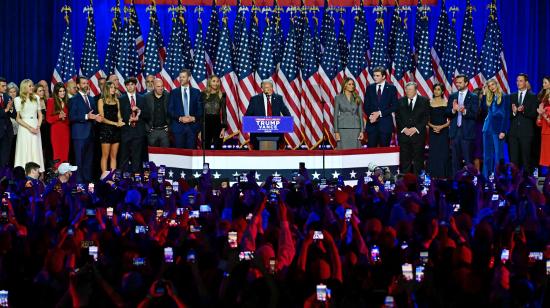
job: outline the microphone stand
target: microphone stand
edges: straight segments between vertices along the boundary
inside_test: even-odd
[[[206,163],[205,158],[205,147],[206,141],[205,143],[206,138],[205,133],[205,110],[206,110],[204,102],[202,102],[202,107],[203,111],[202,116],[202,134],[201,138],[202,146],[203,166]]]
[[[325,102],[322,98],[322,144],[321,142],[322,148],[322,160],[323,178],[327,179],[326,178],[325,160],[326,152],[325,154],[326,149],[325,124]]]

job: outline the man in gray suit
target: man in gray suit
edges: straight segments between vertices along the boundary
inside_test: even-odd
[[[145,126],[147,134],[148,145],[151,146],[169,147],[168,128],[170,119],[168,115],[168,94],[164,89],[163,81],[157,77],[154,81],[154,89],[145,95],[145,107],[151,116],[145,122]]]

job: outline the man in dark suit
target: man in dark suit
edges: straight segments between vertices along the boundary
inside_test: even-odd
[[[155,78],[153,82],[153,90],[144,96],[145,106],[150,116],[145,122],[148,142],[148,146],[165,147],[169,147],[168,127],[169,123],[168,106],[168,92],[164,90],[164,86],[163,81],[159,78]]]
[[[400,148],[400,168],[402,173],[414,173],[418,175],[424,168],[424,155],[426,131],[426,126],[428,122],[429,112],[428,108],[429,104],[428,99],[417,94],[417,84],[413,82],[406,83],[406,96],[402,98],[398,101],[398,108],[396,114],[396,118],[399,144]]]
[[[368,118],[365,129],[368,135],[368,140],[367,144],[369,148],[378,146],[385,147],[389,147],[394,125],[393,114],[397,109],[398,104],[397,99],[397,91],[394,85],[386,83],[386,69],[383,67],[376,67],[373,71],[373,76],[375,83],[368,86],[365,93],[364,111]]]
[[[447,115],[451,120],[449,131],[449,137],[451,142],[452,162],[452,168],[453,176],[461,167],[462,160],[466,164],[472,163],[472,152],[473,142],[476,137],[475,123],[479,107],[478,101],[478,97],[474,94],[468,91],[468,80],[466,76],[462,75],[457,75],[454,81],[458,91],[450,95],[449,102],[447,109]]]
[[[93,141],[94,135],[94,122],[102,122],[103,118],[98,114],[96,102],[92,97],[88,95],[88,79],[84,77],[78,77],[77,82],[78,92],[69,100],[69,117],[71,124],[71,137],[73,141],[73,145],[76,163],[78,170],[76,174],[78,183],[88,183],[92,181],[92,165],[94,149],[94,145]]]
[[[180,87],[173,90],[170,94],[168,105],[168,110],[171,122],[170,127],[174,137],[175,148],[179,148],[196,149],[196,137],[201,127],[200,122],[202,118],[203,110],[203,105],[201,101],[201,95],[199,90],[191,87],[190,84],[191,72],[185,68],[179,75]]]
[[[10,119],[16,117],[16,114],[11,97],[6,93],[7,85],[7,81],[4,77],[0,77],[0,150],[0,169],[5,167],[8,165],[11,152],[12,145],[13,139],[13,127]]]
[[[261,84],[263,93],[251,97],[249,105],[244,116],[291,116],[289,111],[283,100],[282,96],[274,93],[273,86],[273,82],[270,80],[264,80]],[[257,138],[263,136],[277,136],[281,139],[282,134],[251,134],[250,138],[253,148],[259,150],[259,142]]]
[[[535,133],[534,125],[538,114],[537,112],[538,104],[536,96],[527,89],[528,76],[525,74],[519,74],[516,80],[518,92],[511,94],[510,100],[512,108],[511,117],[511,123],[509,133],[509,150],[511,162],[530,173],[532,172],[533,165],[531,159],[531,153],[533,140]]]
[[[141,172],[142,168],[145,136],[145,123],[149,117],[148,111],[145,107],[145,102],[144,97],[136,93],[137,78],[131,77],[125,80],[126,93],[119,98],[120,110],[123,121],[125,124],[121,129],[121,141],[118,167],[124,171],[137,172]]]

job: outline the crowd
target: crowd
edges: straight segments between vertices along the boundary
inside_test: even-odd
[[[119,168],[124,171],[141,172],[142,162],[148,161],[147,146],[218,149],[231,137],[226,133],[227,119],[226,96],[222,90],[219,77],[212,75],[208,80],[206,89],[202,92],[190,86],[191,72],[183,69],[178,78],[181,86],[168,93],[164,88],[163,81],[151,75],[146,78],[146,90],[137,94],[137,78],[130,77],[120,85],[117,75],[99,79],[100,96],[90,97],[89,81],[82,76],[65,84],[56,84],[50,96],[46,81],[41,81],[36,85],[28,79],[22,81],[20,87],[0,77],[0,144],[4,150],[0,155],[0,166],[23,166],[28,162],[38,162],[41,172],[52,165],[56,168],[61,162],[73,161],[81,168],[77,175],[79,182],[89,182],[98,176],[92,173],[95,160],[102,172]],[[464,164],[473,164],[487,177],[495,173],[497,164],[502,160],[509,161],[531,173],[540,169],[544,175],[550,162],[550,77],[543,78],[541,91],[536,95],[531,91],[527,74],[519,74],[516,79],[517,93],[505,94],[496,79],[488,80],[484,87],[471,91],[468,79],[462,75],[456,76],[454,82],[458,92],[445,94],[447,90],[442,84],[434,84],[430,98],[420,96],[415,82],[404,84],[404,96],[398,100],[397,88],[388,81],[385,68],[378,67],[373,70],[374,82],[366,88],[364,102],[357,93],[354,80],[347,78],[343,80],[341,93],[334,98],[334,137],[337,149],[359,148],[365,144],[370,148],[395,144],[400,145],[400,172],[420,174],[423,169],[436,178],[444,178],[456,173]],[[245,116],[290,116],[289,110],[281,95],[274,93],[273,81],[262,81],[262,92],[252,97]],[[258,134],[250,134],[250,148],[259,149]]]
[[[56,174],[41,175],[38,163],[27,163],[25,167],[5,168],[0,175],[0,191],[3,197],[0,212],[0,300],[14,307],[326,307],[548,307],[547,276],[550,272],[550,176],[539,191],[536,179],[511,164],[497,164],[495,176],[486,178],[471,165],[464,167],[451,179],[433,179],[426,175],[407,174],[395,177],[377,167],[368,177],[361,177],[353,187],[337,182],[312,181],[307,170],[301,166],[290,179],[270,177],[263,183],[255,183],[254,172],[232,179],[214,180],[206,165],[200,177],[172,182],[165,180],[166,169],[151,162],[143,166],[143,172],[135,174],[117,170],[104,172],[99,181],[85,185],[76,182],[74,174],[79,168],[66,163],[59,164]]]

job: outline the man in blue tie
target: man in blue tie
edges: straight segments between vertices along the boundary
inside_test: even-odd
[[[469,82],[466,76],[462,75],[457,75],[454,81],[458,91],[450,95],[449,100],[453,104],[448,104],[447,111],[447,115],[451,120],[449,131],[449,137],[451,142],[452,162],[452,168],[453,176],[461,167],[461,163],[469,164],[472,163],[472,145],[476,137],[475,128],[475,122],[477,115],[479,106],[478,102],[479,98],[471,92],[467,91]]]
[[[103,118],[98,114],[95,100],[88,95],[88,79],[84,77],[78,77],[77,82],[78,92],[69,100],[69,117],[71,124],[71,137],[73,142],[76,164],[79,168],[77,172],[77,181],[80,183],[88,183],[92,181],[92,165],[94,149],[93,141],[94,135],[94,122],[102,122]]]
[[[196,149],[196,136],[200,129],[200,124],[203,112],[203,105],[200,99],[200,90],[190,87],[191,72],[187,69],[183,69],[179,75],[179,81],[181,86],[173,90],[170,94],[168,105],[168,112],[172,121],[170,127],[174,137],[175,148]]]

